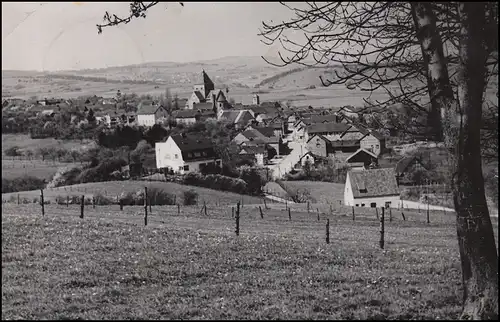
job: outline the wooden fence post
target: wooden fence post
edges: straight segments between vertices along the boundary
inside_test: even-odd
[[[120,212],[121,211],[123,211],[123,199],[119,199]]]
[[[82,218],[83,220],[84,216],[84,205],[85,199],[83,198],[85,198],[83,194],[81,197],[81,207],[80,211],[81,209],[80,218]]]
[[[230,218],[234,218],[235,214],[235,209],[233,205],[232,210],[232,217]]]
[[[288,209],[288,206],[286,198],[285,201],[285,209]]]
[[[401,212],[402,217],[405,222],[406,220],[405,216],[403,212]]]
[[[177,207],[178,215],[180,215],[180,204],[177,204]]]
[[[352,206],[352,220],[355,221],[355,213],[354,206]]]
[[[235,232],[238,237],[239,235],[240,230],[239,226],[240,212],[240,202],[237,203],[236,216],[236,228]]]
[[[174,204],[178,203],[176,201],[176,195],[174,195]]]
[[[379,245],[381,249],[384,249],[384,209],[385,208],[381,207],[380,225],[380,238]]]
[[[92,205],[93,209],[95,209],[95,205],[96,201],[95,203],[95,198],[93,195],[92,200]]]
[[[67,195],[66,202],[66,206],[69,207],[69,195]]]
[[[262,210],[260,205],[259,208],[261,219],[265,218],[264,217],[263,211]]]
[[[320,215],[319,208],[317,208],[317,220],[320,221]]]
[[[307,205],[307,211],[309,215],[310,209],[310,203],[308,200]]]
[[[329,244],[330,242],[330,233],[329,229],[330,223],[329,219],[327,219],[326,226],[326,243]]]
[[[17,204],[20,205],[20,197],[18,193],[17,196]]]
[[[207,208],[205,200],[204,203],[204,215],[207,216]]]
[[[429,206],[429,202],[427,198],[426,197],[427,205],[427,224],[431,223],[430,222],[430,217]]]
[[[392,212],[391,208],[388,208],[389,212],[389,221],[392,222]]]
[[[288,213],[290,222],[292,220],[291,215],[291,211],[289,207],[288,209]]]
[[[148,207],[147,200],[148,197],[147,192],[147,187],[145,187],[144,202],[144,209],[145,213],[144,222],[145,226],[147,226]]]
[[[376,217],[378,221],[379,218],[378,209],[379,208],[375,207],[376,213]]]
[[[41,201],[40,199],[42,210],[42,216],[46,215],[45,214],[44,205],[44,200],[43,189],[40,190],[41,194],[40,197]]]

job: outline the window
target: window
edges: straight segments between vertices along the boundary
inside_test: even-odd
[[[216,165],[219,166],[220,166],[221,161],[220,163],[220,161],[216,161]]]
[[[179,171],[182,171],[184,167],[183,166],[179,166]]]
[[[200,152],[194,152],[194,156],[196,157],[200,157],[201,156]]]
[[[191,153],[187,153],[187,157],[190,158],[194,157],[193,156],[193,154]]]
[[[361,207],[365,207],[365,204],[363,203],[362,202]]]
[[[186,165],[183,167],[184,171],[189,171],[189,165]]]
[[[357,207],[359,207],[359,204],[354,205]]]
[[[375,203],[370,203],[370,207],[375,208],[377,207],[377,204]]]
[[[207,156],[207,152],[205,151],[203,151],[202,154],[203,156]]]
[[[175,159],[178,159],[179,155],[178,157],[178,154],[176,154],[174,155]]]
[[[390,208],[391,202],[389,201],[387,202],[385,202],[385,208],[387,208],[385,209]]]
[[[376,148],[379,149],[379,144],[378,145],[377,143]]]

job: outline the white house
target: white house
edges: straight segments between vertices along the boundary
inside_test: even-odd
[[[151,102],[141,102],[138,107],[137,112],[137,124],[140,126],[153,126],[159,121],[168,117],[168,113],[163,106],[155,104]]]
[[[300,163],[303,168],[308,161],[310,165],[314,165],[315,163],[315,159],[313,154],[309,151],[303,155],[300,159]]]
[[[155,144],[156,160],[156,164],[158,169],[166,168],[177,173],[183,174],[191,172],[199,172],[206,166],[211,164],[221,166],[221,159],[216,155],[213,144],[210,139],[201,136],[182,134],[169,136],[165,142],[159,142]]]
[[[351,171],[347,173],[346,182],[344,190],[344,204],[348,206],[365,207],[387,207],[396,208],[399,206],[400,198],[400,193],[396,178],[396,174],[394,168],[386,168],[382,169],[375,169],[360,171]]]

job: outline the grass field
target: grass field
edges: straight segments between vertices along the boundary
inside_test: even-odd
[[[8,179],[12,179],[21,177],[26,175],[48,180],[48,181],[52,179],[57,170],[62,167],[72,166],[79,165],[72,163],[66,163],[50,161],[34,160],[22,160],[2,159],[2,178]]]
[[[284,181],[285,185],[293,189],[305,189],[309,190],[312,198],[318,203],[335,204],[339,203],[339,199],[343,201],[344,191],[344,184],[333,183],[329,182],[305,181]]]
[[[193,189],[199,194],[198,201],[200,204],[204,201],[208,204],[234,204],[238,201],[242,200],[244,204],[257,203],[261,203],[261,198],[233,193],[192,186],[183,185],[171,182],[125,181],[111,181],[107,182],[88,183],[50,189],[44,190],[44,199],[54,201],[57,196],[63,196],[84,195],[89,196],[100,193],[114,199],[123,192],[135,192],[145,187],[160,188],[177,196],[177,200],[182,204],[184,191]],[[40,196],[40,191],[36,190],[34,191],[28,191],[2,194],[2,200],[8,200],[12,198],[17,200],[17,196],[31,200]]]
[[[229,207],[210,208],[208,217],[201,215],[198,208],[183,207],[180,216],[174,207],[154,207],[147,227],[143,226],[142,207],[126,207],[122,213],[114,207],[87,208],[84,220],[78,218],[79,207],[46,205],[46,216],[41,218],[39,205],[21,205],[3,204],[2,209],[2,318],[7,319],[249,319],[456,319],[460,310],[461,280],[458,250],[453,216],[440,216],[429,226],[416,215],[408,214],[407,222],[397,218],[386,224],[386,249],[380,250],[378,244],[378,223],[375,218],[359,215],[354,223],[337,209],[330,215],[322,214],[320,222],[303,211],[293,210],[291,222],[283,205],[272,204],[262,220],[256,207],[242,207],[239,238],[234,233],[234,221]],[[330,219],[330,244],[325,244],[325,220]]]
[[[14,146],[18,147],[22,150],[31,150],[34,152],[39,148],[45,147],[46,148],[62,148],[70,150],[76,148],[78,148],[93,144],[93,141],[89,140],[57,140],[53,138],[35,139],[31,139],[29,135],[25,134],[2,134],[2,153],[6,150]]]

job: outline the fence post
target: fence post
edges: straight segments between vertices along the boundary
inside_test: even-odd
[[[389,221],[392,222],[392,212],[391,208],[388,208],[389,212]]]
[[[239,235],[240,230],[239,227],[240,211],[240,202],[237,203],[236,216],[236,228],[235,232],[238,237]]]
[[[264,217],[261,207],[260,205],[259,208],[261,219],[265,218]]]
[[[352,206],[352,220],[355,221],[355,213],[354,206]]]
[[[17,196],[17,204],[20,205],[20,197],[18,193]]]
[[[285,209],[288,209],[287,201],[285,198]]]
[[[429,207],[429,202],[428,197],[426,197],[427,205],[427,224],[431,223],[430,222],[430,218]]]
[[[174,204],[178,203],[176,201],[176,195],[174,195]]]
[[[288,209],[288,213],[290,222],[292,220],[291,217],[291,211],[289,207]]]
[[[326,226],[326,243],[329,244],[330,242],[330,233],[329,229],[330,223],[329,219],[327,219]]]
[[[205,200],[204,203],[204,215],[207,216],[207,208]]]
[[[317,220],[320,221],[320,215],[319,208],[317,208]]]
[[[379,218],[378,209],[379,208],[375,207],[376,213],[376,217],[378,221]]]
[[[235,210],[233,205],[232,210],[232,217],[230,218],[234,218],[235,214]]]
[[[145,187],[144,202],[144,209],[145,213],[144,222],[145,226],[147,226],[148,207],[147,200],[148,195],[147,194],[147,187]]]
[[[120,212],[121,211],[123,211],[123,199],[119,199]]]
[[[81,197],[81,207],[80,211],[81,209],[80,218],[82,218],[83,220],[84,216],[84,200],[85,202],[84,198],[85,198],[83,194]]]
[[[43,189],[40,190],[41,194],[40,196],[41,202],[42,211],[42,215],[43,217],[45,213],[44,206],[44,200]]]
[[[180,215],[180,204],[177,204],[177,207],[178,215]]]
[[[66,206],[69,207],[69,195],[67,195],[66,202]]]
[[[93,195],[92,200],[92,208],[95,209],[95,198]]]
[[[307,205],[307,211],[309,215],[310,209],[310,203],[308,200]]]
[[[401,212],[402,217],[405,222],[406,220],[405,216],[403,212]]]
[[[379,245],[381,249],[384,249],[384,209],[385,208],[381,207],[380,225],[380,238]]]

